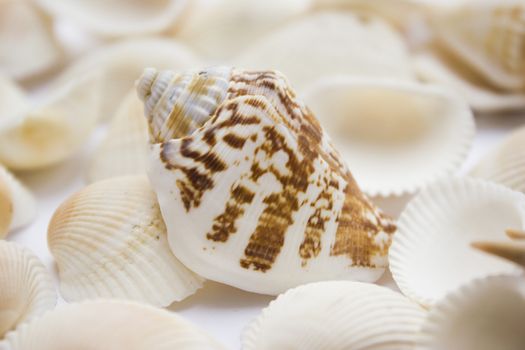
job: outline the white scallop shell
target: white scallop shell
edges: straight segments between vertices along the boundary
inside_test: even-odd
[[[242,335],[242,345],[244,350],[297,349],[306,350],[322,349],[341,350],[345,349],[360,350],[385,350],[410,349],[416,344],[419,329],[426,313],[423,309],[400,294],[385,287],[357,282],[339,281],[329,281],[308,284],[294,288],[281,295],[268,306],[257,319],[247,326]]]
[[[142,103],[138,98],[134,90],[125,97],[112,120],[105,138],[95,152],[89,166],[87,177],[89,182],[93,182],[112,177],[125,175],[146,174],[148,154],[149,154],[148,131],[148,126],[143,114],[143,107]]]
[[[32,5],[32,1],[20,0],[4,0],[0,2],[0,53],[0,71],[13,78],[20,79],[25,79],[32,78],[55,66],[62,58],[63,54],[57,43],[53,35],[52,22]]]
[[[469,171],[470,176],[482,178],[502,184],[517,191],[525,193],[525,126],[516,130],[506,137],[501,143],[478,162],[474,168]]]
[[[469,178],[450,178],[431,185],[424,189],[412,199],[398,220],[399,229],[394,238],[389,254],[390,268],[394,279],[404,294],[424,305],[432,305],[451,291],[476,278],[503,273],[519,273],[520,269],[511,263],[471,248],[471,243],[475,241],[491,241],[503,239],[505,230],[511,228],[519,230],[525,228],[525,195],[511,190],[503,186],[481,180]]]
[[[61,295],[68,301],[101,298],[124,298],[148,303],[159,306],[166,306],[183,299],[192,294],[202,285],[202,279],[190,271],[173,256],[166,241],[166,229],[160,213],[156,197],[150,186],[146,176],[129,176],[109,179],[92,184],[71,197],[58,208],[50,222],[48,230],[48,246],[58,265]]]
[[[32,106],[28,103],[17,110],[17,112],[10,115],[0,124],[0,163],[9,168],[20,170],[25,170],[39,168],[57,163],[67,158],[80,148],[90,135],[96,125],[99,111],[99,89],[100,77],[96,74],[91,74],[87,76],[78,77],[73,81],[57,86],[41,101]]]
[[[51,278],[46,268],[32,252],[16,243],[0,240],[0,340],[9,331],[14,329],[19,325],[32,319],[48,310],[53,308],[56,303],[56,293]]]
[[[409,80],[414,79],[407,48],[400,35],[383,20],[373,17],[365,19],[349,13],[321,12],[304,18],[289,24],[258,41],[234,60],[236,66],[257,69],[275,69],[281,71],[300,92],[309,85],[326,76],[343,74],[361,76],[385,77]]]
[[[176,314],[160,309],[149,306],[127,301],[115,300],[97,300],[87,302],[62,305],[41,317],[21,327],[15,332],[10,333],[2,345],[11,350],[62,350],[81,349],[102,350],[115,349],[138,350],[172,350],[176,349],[193,350],[217,350],[225,348],[195,326]]]
[[[339,76],[322,80],[304,93],[305,101],[326,129],[343,158],[352,168],[352,172],[364,192],[372,196],[385,196],[412,193],[437,179],[456,172],[461,166],[469,151],[475,132],[474,120],[471,112],[463,100],[441,88],[417,83],[373,78],[355,78],[347,76]]]
[[[476,280],[449,294],[434,307],[428,315],[421,331],[422,335],[420,343],[415,349],[420,350],[492,350],[496,349],[515,350],[521,350],[525,348],[525,334],[522,329],[525,322],[525,279],[507,276],[495,276],[487,278]]]
[[[36,0],[37,4],[56,18],[66,18],[70,21],[88,30],[100,35],[113,37],[118,36],[127,36],[159,33],[175,27],[183,14],[189,2],[188,0],[161,0],[139,1],[104,0],[78,0],[74,1],[64,0]]]

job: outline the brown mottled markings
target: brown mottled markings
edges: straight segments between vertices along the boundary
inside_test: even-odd
[[[230,147],[234,148],[239,149],[243,148],[245,143],[248,139],[239,136],[232,133],[229,133],[223,137],[223,139]]]

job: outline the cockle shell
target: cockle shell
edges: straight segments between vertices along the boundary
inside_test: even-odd
[[[474,279],[502,273],[518,274],[522,271],[515,265],[504,260],[479,251],[471,247],[472,242],[500,240],[504,235],[505,230],[509,228],[521,229],[525,228],[525,195],[500,185],[481,180],[466,177],[446,179],[433,184],[420,191],[408,204],[398,220],[398,229],[389,252],[390,270],[401,291],[406,295],[424,305],[429,306],[460,286]]]
[[[22,326],[15,332],[10,333],[4,342],[0,344],[0,350],[3,346],[11,350],[61,350],[82,349],[99,350],[116,349],[139,350],[171,350],[175,349],[194,350],[217,350],[225,348],[195,326],[176,314],[157,308],[132,302],[119,300],[98,300],[62,305],[38,319]]]
[[[410,63],[408,50],[400,35],[384,21],[375,17],[362,18],[349,13],[321,12],[289,24],[255,43],[234,60],[236,66],[259,69],[276,69],[285,74],[293,85],[301,92],[309,85],[326,76],[345,74],[357,76],[387,77],[406,80],[415,79]]]
[[[145,115],[148,120],[152,146],[149,176],[157,195],[168,230],[169,241],[173,252],[186,266],[204,277],[258,293],[275,294],[305,282],[332,279],[349,279],[373,281],[379,278],[387,265],[386,256],[395,225],[362,194],[348,169],[315,118],[297,97],[283,76],[273,71],[249,71],[223,67],[216,67],[199,71],[191,71],[178,75],[169,71],[146,70],[137,87],[140,98],[145,102]]]
[[[30,0],[2,0],[0,3],[0,53],[0,71],[15,79],[28,79],[40,74],[56,65],[62,58],[63,54],[61,49],[53,36],[52,25],[50,19],[35,8]]]
[[[138,98],[134,89],[124,99],[110,125],[106,136],[96,151],[89,167],[87,176],[89,182],[93,182],[112,177],[125,175],[146,174],[148,156],[149,154],[148,131],[148,125],[143,115],[143,107],[142,103]]]
[[[521,350],[525,348],[525,334],[522,329],[525,322],[525,280],[521,277],[496,276],[488,278],[476,280],[449,294],[431,310],[422,327],[420,344],[414,349],[419,350],[492,350],[496,349],[515,350]]]
[[[14,329],[19,325],[36,317],[55,306],[56,302],[56,293],[52,282],[51,277],[45,267],[32,252],[16,243],[0,240],[0,340],[9,331]]]
[[[437,35],[445,48],[472,68],[491,83],[500,88],[510,90],[525,90],[525,52],[523,48],[525,41],[525,4],[520,0],[491,0],[473,3],[439,17],[434,20],[435,27]]]
[[[166,306],[175,301],[179,301],[192,294],[202,285],[202,279],[183,266],[172,254],[166,241],[166,229],[158,205],[156,197],[145,175],[139,176],[117,177],[92,184],[71,197],[58,208],[50,222],[48,230],[48,243],[50,251],[56,261],[59,270],[61,295],[68,301],[75,301],[98,298],[122,298],[145,302],[159,306]]]
[[[467,155],[475,133],[474,118],[467,104],[460,98],[439,87],[423,85],[419,83],[373,78],[357,78],[349,76],[339,76],[322,80],[304,93],[304,99],[326,129],[346,162],[351,165],[353,175],[364,192],[372,196],[386,196],[412,193],[437,179],[453,173],[459,169]]]
[[[469,175],[493,181],[504,185],[517,191],[525,193],[525,126],[523,126],[512,133],[504,139],[501,143],[478,162],[474,168],[470,170]]]
[[[410,349],[416,344],[419,329],[426,313],[423,309],[400,294],[385,287],[357,282],[341,281],[330,281],[307,284],[292,289],[281,295],[268,306],[242,333],[243,350],[297,349],[306,350],[310,349],[353,350],[385,350]]]
[[[159,33],[175,27],[181,16],[189,3],[187,0],[165,0],[143,1],[99,0],[78,0],[74,1],[64,0],[36,0],[37,4],[52,15],[58,18],[66,18],[78,25],[97,34],[110,37],[140,35]]]

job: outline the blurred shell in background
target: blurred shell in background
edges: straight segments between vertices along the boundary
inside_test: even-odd
[[[437,179],[457,172],[467,155],[475,133],[474,119],[467,104],[456,96],[439,87],[423,85],[419,83],[371,78],[355,78],[347,76],[340,76],[323,80],[304,93],[305,101],[323,125],[346,162],[350,165],[357,182],[366,194],[373,196],[386,196],[412,193]]]
[[[53,308],[56,303],[56,294],[51,277],[45,267],[33,253],[27,249],[16,243],[0,240],[0,340],[9,331],[14,329],[21,324],[30,320]]]
[[[11,350],[60,350],[83,349],[99,350],[116,349],[139,350],[171,350],[175,349],[194,350],[219,350],[224,348],[210,337],[195,326],[176,314],[149,306],[125,301],[111,300],[99,300],[86,302],[62,305],[38,319],[26,324],[7,336],[3,345],[0,341],[0,346],[5,345]]]
[[[115,0],[35,0],[38,5],[55,17],[64,19],[83,27],[87,30],[100,35],[113,37],[152,34],[165,31],[176,26],[180,18],[191,1],[185,0],[157,0],[137,1]]]
[[[148,125],[144,115],[144,108],[142,103],[139,99],[134,88],[124,99],[121,103],[111,123],[104,139],[95,152],[89,166],[87,177],[89,183],[116,176],[140,174],[146,174],[149,150],[148,135]]]
[[[418,332],[426,313],[423,309],[400,294],[385,287],[355,282],[341,281],[332,281],[307,284],[290,290],[281,295],[262,311],[261,315],[246,327],[242,335],[243,350],[299,349],[306,350],[326,349],[339,350],[349,349],[356,350],[409,349],[415,345],[418,338]]]
[[[121,298],[145,302],[157,306],[167,306],[175,301],[179,301],[194,293],[202,284],[202,279],[190,271],[173,256],[167,243],[166,230],[155,195],[150,186],[146,176],[130,176],[110,179],[95,183],[74,194],[58,208],[50,222],[48,230],[48,243],[50,251],[56,261],[59,270],[61,295],[68,301],[76,301],[99,298]]]
[[[28,79],[36,76],[55,66],[62,58],[62,52],[53,36],[51,20],[34,8],[31,1],[23,0],[1,0],[0,5],[0,71],[15,79]]]

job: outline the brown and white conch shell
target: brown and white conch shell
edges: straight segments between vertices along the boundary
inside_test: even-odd
[[[314,116],[296,96],[284,76],[274,71],[250,71],[225,67],[215,67],[199,71],[191,71],[181,74],[147,68],[137,85],[139,96],[145,103],[145,114],[150,126],[151,153],[149,175],[168,229],[169,242],[174,253],[186,266],[204,277],[258,293],[275,294],[305,282],[335,279],[376,281],[387,266],[387,251],[396,228],[391,220],[372,204],[360,190],[347,167]]]

